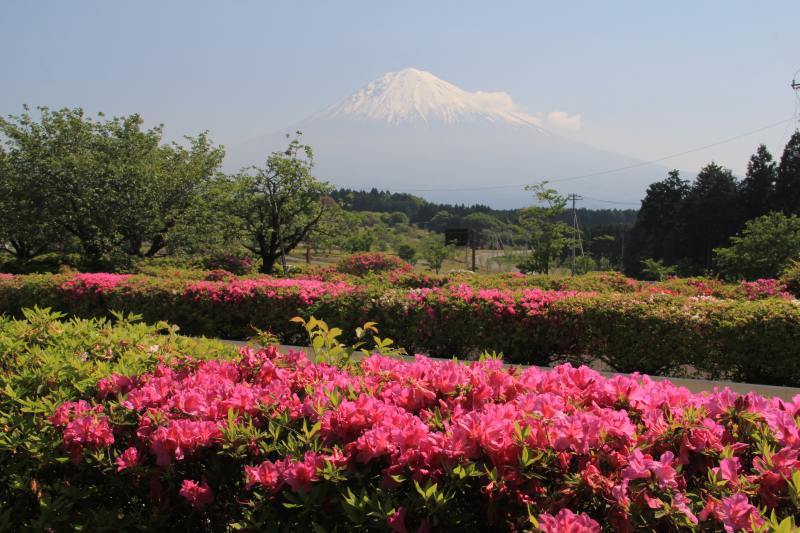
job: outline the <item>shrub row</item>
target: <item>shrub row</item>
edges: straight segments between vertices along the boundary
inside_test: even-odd
[[[273,346],[262,349],[243,348],[238,354],[207,341],[192,342],[169,334],[167,326],[148,327],[118,317],[116,324],[96,320],[60,322],[55,314],[27,310],[23,322],[0,318],[0,423],[5,429],[0,439],[0,530],[10,530],[335,531],[541,531],[545,533],[617,531],[792,531],[800,511],[800,396],[792,402],[722,391],[697,396],[670,384],[636,376],[607,379],[585,367],[560,366],[552,370],[506,368],[493,359],[466,364],[455,361],[437,362],[421,357],[409,363],[375,353],[357,363],[345,357],[336,364],[309,361],[300,353],[282,354]]]
[[[284,344],[304,342],[303,328],[288,320],[294,316],[323,316],[347,332],[367,321],[378,322],[383,333],[411,350],[438,356],[474,355],[484,350],[501,351],[509,362],[545,365],[565,361],[580,362],[600,360],[616,371],[699,376],[755,383],[800,386],[800,308],[797,301],[777,297],[753,301],[679,296],[666,294],[553,291],[537,289],[474,289],[467,285],[414,289],[394,289],[382,284],[358,284],[310,279],[237,278],[209,281],[106,274],[14,276],[0,279],[0,312],[17,315],[22,308],[40,305],[85,317],[105,317],[113,311],[141,314],[150,324],[163,319],[178,325],[185,334],[236,339],[248,338],[257,329],[272,331]]]

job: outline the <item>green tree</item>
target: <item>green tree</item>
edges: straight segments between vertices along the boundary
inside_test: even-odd
[[[739,186],[740,212],[744,222],[765,214],[777,208],[775,191],[776,181],[776,163],[765,145],[761,144],[757,149],[756,153],[752,155],[748,163],[747,173]]]
[[[670,263],[676,262],[681,256],[681,229],[679,223],[679,216],[684,201],[690,190],[689,182],[680,178],[679,170],[671,170],[665,179],[651,184],[647,190],[631,232],[624,259],[625,271],[632,275],[637,275],[641,270],[641,261],[645,258],[653,258]]]
[[[397,251],[398,256],[406,262],[411,264],[415,264],[417,260],[417,250],[409,244],[405,243],[398,246]]]
[[[307,262],[310,262],[312,250],[324,250],[329,253],[336,246],[341,245],[341,236],[349,234],[352,228],[352,224],[350,214],[343,210],[341,206],[330,196],[325,196],[320,200],[324,205],[323,215],[305,238],[305,242],[307,249],[306,256]]]
[[[566,199],[558,194],[556,190],[545,187],[547,182],[526,187],[526,189],[533,192],[538,204],[520,210],[520,223],[526,230],[530,240],[532,251],[531,255],[517,267],[524,272],[533,272],[548,273],[552,262],[558,258],[569,244],[573,241],[572,230],[568,225],[556,218],[564,211],[566,204]]]
[[[665,265],[663,261],[650,258],[646,258],[641,261],[642,265],[642,272],[647,279],[658,281],[664,281],[667,277],[676,273],[676,267],[674,266]]]
[[[761,278],[776,278],[791,264],[792,260],[800,259],[800,219],[795,215],[788,216],[779,212],[772,212],[747,222],[741,234],[730,238],[731,246],[714,249],[716,264],[721,273],[730,278],[744,278],[750,280]]]
[[[49,210],[45,190],[39,186],[36,172],[28,166],[18,150],[12,150],[9,154],[0,146],[0,250],[14,257],[17,261],[24,262],[40,255],[45,252],[54,250],[63,240],[63,233],[53,221],[53,217]]]
[[[450,245],[445,245],[444,236],[437,234],[433,234],[423,241],[421,249],[421,255],[430,268],[438,274],[445,259],[452,257],[454,248]]]
[[[777,173],[775,188],[778,207],[786,214],[796,214],[800,215],[800,131],[795,131],[785,147]]]
[[[283,258],[305,239],[319,223],[329,206],[323,199],[330,193],[332,187],[312,176],[313,154],[311,147],[300,143],[298,131],[297,137],[290,141],[286,150],[274,152],[268,157],[265,168],[250,167],[232,177],[233,191],[230,209],[238,220],[245,247],[261,258],[260,272],[272,275],[276,260]]]
[[[478,246],[483,246],[493,241],[492,236],[497,234],[503,224],[493,216],[487,213],[479,212],[475,212],[464,217],[462,223],[463,227],[469,229],[477,240]]]
[[[162,126],[143,131],[141,117],[137,115],[107,119],[100,113],[97,120],[87,117],[81,109],[63,109],[56,111],[41,106],[38,121],[26,107],[21,115],[0,120],[0,129],[18,169],[23,172],[22,181],[38,185],[30,193],[44,196],[43,213],[49,222],[78,241],[88,268],[105,268],[120,255],[153,256],[167,245],[171,233],[206,181],[210,180],[222,160],[224,152],[211,144],[205,134],[189,139],[188,149],[176,144],[161,145]]]
[[[342,243],[342,248],[349,253],[368,252],[371,250],[375,240],[373,233],[367,229],[362,228],[349,234]]]
[[[128,254],[141,257],[153,257],[174,240],[179,238],[176,231],[182,223],[184,232],[198,225],[188,226],[185,222],[192,219],[196,222],[197,214],[214,219],[218,213],[204,209],[204,200],[212,180],[224,157],[224,151],[212,144],[205,132],[195,138],[187,137],[189,148],[176,144],[158,146],[153,157],[155,161],[148,167],[143,167],[142,172],[128,174],[129,186],[133,191],[129,196],[124,218],[120,219],[120,232],[123,237],[123,249]],[[198,227],[207,228],[208,224],[202,224]],[[197,238],[196,232],[190,237]]]
[[[393,227],[402,224],[408,224],[410,221],[408,216],[402,212],[396,211],[389,213],[384,213],[381,217],[382,221],[389,225]]]
[[[453,227],[457,220],[451,213],[445,210],[441,210],[432,217],[428,225],[428,229],[438,232],[442,232],[446,229]]]
[[[693,270],[698,272],[713,268],[713,249],[727,243],[730,236],[738,232],[740,222],[738,212],[737,181],[730,170],[712,162],[703,168],[698,174],[681,207],[679,226],[683,239],[684,255],[689,261]]]

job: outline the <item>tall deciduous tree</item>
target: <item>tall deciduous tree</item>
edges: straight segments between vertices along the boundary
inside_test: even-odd
[[[800,259],[800,218],[794,215],[788,216],[778,212],[772,212],[747,222],[741,236],[732,236],[730,247],[715,249],[715,261],[721,272],[728,277],[749,279],[766,278],[777,278],[793,260]]]
[[[291,140],[286,150],[272,153],[267,160],[265,168],[249,168],[232,177],[233,195],[230,209],[239,221],[245,246],[261,258],[261,273],[273,274],[276,261],[283,255],[287,254],[307,238],[310,233],[319,223],[329,205],[323,200],[333,189],[326,183],[318,180],[310,174],[313,166],[313,153],[311,147],[300,143],[299,136]]]
[[[62,239],[62,232],[53,222],[49,210],[45,191],[41,188],[37,175],[30,167],[21,153],[17,150],[7,152],[0,146],[0,251],[11,255],[18,261],[23,262],[55,249]]]
[[[38,120],[27,109],[20,115],[0,120],[0,130],[25,175],[24,180],[36,180],[36,193],[43,196],[47,220],[79,241],[86,267],[106,269],[115,257],[153,255],[166,246],[171,232],[196,196],[197,191],[211,178],[222,160],[224,152],[210,143],[205,134],[189,140],[190,148],[161,144],[162,128],[142,129],[143,121],[139,115],[107,119],[101,114],[97,120],[87,117],[81,109],[63,109],[55,111],[41,107]]]
[[[546,182],[526,187],[526,190],[533,191],[537,204],[520,210],[520,223],[528,233],[532,250],[530,257],[518,266],[522,270],[528,272],[533,271],[547,274],[553,261],[558,258],[574,237],[571,233],[572,229],[563,222],[556,219],[564,210],[566,205],[566,199],[558,194],[556,190],[546,187]]]

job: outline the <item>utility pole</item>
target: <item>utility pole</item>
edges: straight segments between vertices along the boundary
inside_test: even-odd
[[[798,77],[794,77],[790,85],[790,86],[795,92],[797,101],[795,105],[795,112],[796,132],[800,127],[800,114],[798,114],[798,105],[800,105],[800,82],[797,81]],[[800,71],[797,72],[800,73]]]
[[[469,230],[469,237],[471,252],[471,268],[472,272],[476,272],[476,259],[477,239],[476,230]]]
[[[573,193],[567,196],[567,200],[572,202],[573,227],[574,233],[574,237],[571,244],[571,274],[575,276],[576,270],[576,240],[580,239],[576,207],[576,201],[584,199],[577,194]],[[581,243],[581,255],[583,255],[582,242]]]

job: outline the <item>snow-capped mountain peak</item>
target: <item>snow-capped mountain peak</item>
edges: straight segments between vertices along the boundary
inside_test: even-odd
[[[469,92],[439,78],[429,72],[407,67],[401,71],[387,73],[366,85],[348,97],[318,114],[311,120],[363,120],[381,122],[392,125],[441,123],[450,124],[484,122],[512,124],[539,128],[540,120],[518,108],[506,92]]]

